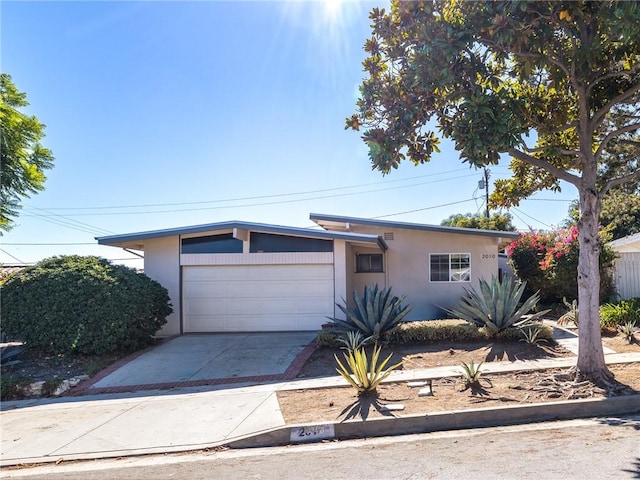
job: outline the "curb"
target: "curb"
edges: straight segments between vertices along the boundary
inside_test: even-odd
[[[402,435],[474,428],[483,428],[603,416],[640,413],[640,394],[596,399],[582,399],[556,402],[536,403],[525,405],[488,408],[459,410],[422,415],[410,415],[402,417],[378,418],[365,421],[351,420],[334,423],[317,423],[302,425],[291,425],[248,436],[225,444],[229,448],[247,448],[264,447],[347,439],[373,437]]]

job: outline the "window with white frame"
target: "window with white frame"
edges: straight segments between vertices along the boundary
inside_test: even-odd
[[[454,253],[450,254],[430,254],[430,280],[433,282],[470,282],[470,254]]]

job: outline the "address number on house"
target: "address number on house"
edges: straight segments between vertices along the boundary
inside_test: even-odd
[[[304,426],[291,428],[290,435],[290,442],[306,442],[327,439],[332,439],[335,437],[335,433],[333,424],[328,424],[324,425]]]
[[[496,258],[496,254],[482,254],[481,258],[484,259],[494,259]]]

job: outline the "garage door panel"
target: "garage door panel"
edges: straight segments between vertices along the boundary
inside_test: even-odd
[[[184,331],[191,332],[275,331],[292,330],[317,330],[333,313],[334,303],[333,288],[333,265],[328,264],[316,265],[298,265],[191,266],[183,267],[183,295]]]

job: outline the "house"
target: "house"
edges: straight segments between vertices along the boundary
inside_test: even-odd
[[[167,335],[196,332],[219,332],[317,330],[330,317],[342,315],[335,305],[350,297],[353,289],[362,290],[366,284],[392,287],[394,295],[404,295],[413,309],[408,319],[442,318],[442,308],[456,304],[465,288],[476,285],[479,279],[498,274],[498,250],[518,236],[513,232],[501,232],[318,214],[311,214],[310,218],[321,228],[302,228],[234,221],[128,234],[98,237],[98,244],[144,251],[144,272],[168,289],[174,310],[160,334]]]
[[[616,292],[621,299],[627,299],[635,297],[640,297],[640,233],[627,236],[608,243],[617,254],[614,267],[614,278],[616,286]]]

